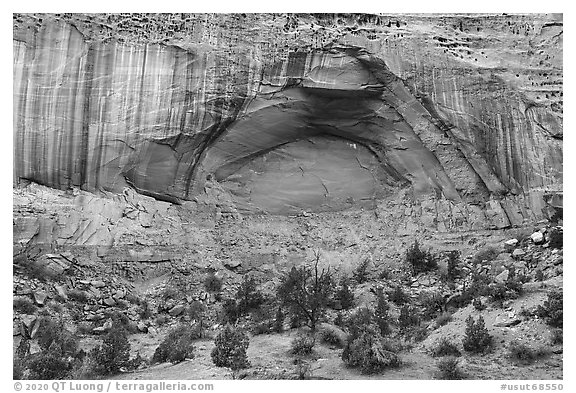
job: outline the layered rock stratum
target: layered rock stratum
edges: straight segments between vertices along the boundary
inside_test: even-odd
[[[547,218],[562,204],[563,32],[562,15],[410,15],[318,14],[296,15],[242,14],[14,14],[14,184],[31,181],[62,190],[79,188],[97,194],[125,196],[127,187],[149,197],[179,205],[209,197],[222,203],[221,212],[237,214],[290,214],[306,211],[320,212],[362,208],[393,215],[409,231],[420,224],[437,230],[503,228]],[[103,219],[117,220],[104,208]]]

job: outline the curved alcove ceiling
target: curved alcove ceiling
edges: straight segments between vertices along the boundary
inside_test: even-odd
[[[373,197],[378,198],[389,194],[391,190],[411,186],[415,197],[430,195],[458,201],[463,197],[484,200],[489,194],[503,187],[482,160],[471,162],[447,133],[438,126],[437,121],[410,92],[399,79],[388,70],[384,62],[357,48],[333,48],[327,51],[318,51],[307,57],[306,62],[298,67],[288,64],[292,69],[287,75],[288,84],[276,86],[272,83],[263,83],[259,92],[229,125],[212,134],[208,144],[201,145],[194,139],[183,134],[162,140],[153,140],[136,153],[133,165],[124,172],[127,181],[141,192],[161,198],[187,198],[202,191],[205,178],[213,176],[217,181],[225,182],[238,171],[260,157],[290,144],[316,137],[334,138],[356,144],[372,154],[378,164],[369,170],[376,182]],[[235,191],[237,195],[250,193],[253,199],[258,199],[252,190]],[[351,168],[357,162],[345,164],[341,160],[343,167]],[[341,182],[350,181],[342,175]],[[285,165],[292,166],[286,159]]]

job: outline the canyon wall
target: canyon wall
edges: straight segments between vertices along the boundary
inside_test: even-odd
[[[512,226],[550,216],[550,205],[561,208],[562,180],[562,16],[552,15],[422,15],[120,14],[14,14],[14,183],[28,180],[59,189],[80,188],[89,192],[122,194],[127,187],[157,199],[175,203],[202,198],[215,192],[226,199],[228,208],[237,212],[283,214],[303,211],[329,211],[361,207],[426,212],[438,229]]]

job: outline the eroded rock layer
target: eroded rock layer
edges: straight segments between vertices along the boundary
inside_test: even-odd
[[[143,194],[171,202],[187,201],[216,189],[225,195],[232,209],[245,212],[286,213],[300,210],[325,211],[374,206],[379,201],[417,202],[421,209],[432,209],[437,224],[448,220],[454,228],[476,220],[467,212],[475,212],[481,225],[504,227],[549,215],[546,202],[561,200],[562,181],[562,18],[554,15],[243,15],[130,14],[82,15],[60,14],[52,15],[14,15],[14,180],[27,179],[59,189],[79,187],[85,190],[121,193],[128,185]]]

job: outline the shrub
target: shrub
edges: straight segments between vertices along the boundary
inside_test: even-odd
[[[252,277],[244,276],[244,279],[241,284],[236,294],[236,298],[238,303],[238,311],[241,316],[252,310],[259,308],[265,301],[264,295],[257,289],[257,285],[256,280]]]
[[[457,346],[453,343],[449,341],[446,337],[442,337],[441,339],[437,341],[433,347],[432,347],[430,352],[433,357],[450,356],[454,356],[459,357],[461,354]]]
[[[483,304],[480,298],[475,298],[472,303],[473,306],[476,310],[481,311],[487,308],[487,306]]]
[[[545,356],[549,355],[549,351],[542,348],[538,349],[534,349],[527,345],[523,343],[517,341],[513,341],[509,344],[508,351],[508,357],[512,360],[518,363],[525,364],[531,364],[536,360]]]
[[[536,269],[534,276],[534,280],[538,282],[544,281],[545,277],[541,269]]]
[[[61,356],[72,356],[77,352],[78,346],[78,341],[77,337],[64,327],[64,324],[62,320],[58,320],[48,317],[41,317],[39,323],[39,327],[36,336],[39,345],[42,351],[46,351],[57,348],[58,352]]]
[[[223,283],[222,284],[222,279],[216,276],[216,275],[212,273],[207,275],[204,281],[204,286],[207,292],[216,293],[221,292]]]
[[[448,357],[442,359],[438,361],[437,366],[437,371],[435,375],[435,379],[448,380],[458,380],[466,378],[459,367],[458,363],[458,359],[454,357]]]
[[[78,323],[76,327],[76,333],[79,334],[88,335],[92,334],[95,327],[93,323],[88,321],[85,321]]]
[[[25,368],[22,360],[20,359],[15,358],[13,362],[13,380],[20,380],[24,379],[24,374]]]
[[[284,314],[281,307],[278,307],[275,315],[273,329],[276,333],[280,333],[283,331],[285,315]]]
[[[404,337],[408,340],[412,340],[415,342],[420,342],[426,339],[430,332],[427,328],[426,326],[413,326],[403,330]]]
[[[30,356],[27,362],[27,366],[30,372],[30,379],[41,380],[49,380],[64,379],[69,372],[71,364],[61,354],[54,351],[41,351]]]
[[[381,336],[376,329],[372,327],[364,331],[357,337],[349,337],[349,338],[342,354],[342,359],[348,367],[360,368],[362,373],[367,374],[371,374],[380,372],[388,368],[398,367],[402,364],[395,350],[387,341],[383,340]]]
[[[161,363],[167,361],[174,364],[184,361],[185,359],[194,357],[194,349],[193,342],[197,339],[201,338],[201,329],[196,325],[189,325],[181,324],[172,329],[156,349],[152,359],[152,363]]]
[[[401,286],[396,286],[392,291],[388,293],[388,299],[392,302],[399,306],[401,306],[405,304],[410,302],[410,298],[408,294],[403,290]]]
[[[113,324],[127,331],[127,333],[131,333],[133,334],[138,332],[138,328],[136,323],[130,320],[126,313],[115,310],[110,310],[105,312],[105,317],[111,319]]]
[[[97,348],[93,355],[102,374],[109,375],[118,373],[120,369],[128,365],[130,354],[130,346],[125,329],[114,323],[112,327],[108,332],[99,348]]]
[[[563,328],[563,292],[555,290],[548,293],[548,297],[546,301],[541,305],[539,305],[535,313],[546,322],[550,326],[558,328]]]
[[[249,363],[247,359],[246,351],[249,345],[249,337],[245,332],[228,324],[224,328],[215,338],[215,346],[211,353],[211,357],[214,364],[219,367],[228,367],[235,371],[249,366]]]
[[[96,356],[99,348],[95,348],[82,358],[78,358],[73,367],[69,375],[69,378],[74,380],[87,379],[100,379],[103,372],[102,366],[97,363]]]
[[[487,329],[486,329],[484,320],[481,315],[476,322],[471,315],[466,320],[466,325],[465,336],[462,342],[465,351],[476,353],[486,352],[492,346],[492,338],[489,334]]]
[[[222,306],[222,308],[224,315],[224,322],[226,323],[235,324],[238,319],[239,319],[240,315],[236,301],[233,299],[227,299],[223,302]]]
[[[423,308],[421,316],[425,319],[431,319],[433,318],[444,310],[445,300],[443,296],[440,292],[434,291],[428,291],[420,293],[420,303]]]
[[[553,329],[551,332],[551,336],[550,340],[552,345],[559,345],[563,344],[563,329]]]
[[[490,280],[486,275],[477,270],[473,270],[471,274],[471,281],[469,285],[463,289],[461,293],[458,297],[453,300],[453,304],[458,308],[467,306],[471,302],[480,296],[484,296],[489,294],[489,284]]]
[[[17,297],[13,298],[13,310],[20,313],[25,314],[34,314],[38,309],[38,308],[29,298],[23,297]]]
[[[344,277],[340,280],[340,284],[334,296],[335,301],[336,301],[340,304],[340,308],[346,310],[350,309],[350,308],[354,307],[354,295],[350,288],[348,278]]]
[[[79,302],[80,303],[88,303],[90,299],[88,294],[84,291],[78,289],[74,289],[69,291],[68,291],[67,295],[70,300]]]
[[[559,249],[563,248],[563,230],[558,228],[552,228],[549,233],[548,236],[550,247],[555,248],[559,248]]]
[[[314,331],[318,322],[322,317],[331,299],[333,284],[332,274],[329,269],[319,269],[319,262],[320,256],[318,253],[313,267],[302,266],[298,268],[293,267],[287,276],[283,277],[277,289],[278,298],[282,304],[288,308],[297,321],[305,317],[309,327]]]
[[[297,355],[301,356],[305,356],[311,354],[313,350],[315,343],[315,339],[313,335],[309,334],[298,334],[291,342],[291,353]]]
[[[458,266],[460,262],[460,252],[457,250],[453,250],[446,253],[447,261],[447,267],[446,278],[451,281],[452,281],[458,277],[460,272]]]
[[[174,287],[174,283],[170,283],[172,285],[167,287],[162,291],[161,298],[165,301],[169,299],[177,299],[180,295],[180,291],[175,285]]]
[[[379,328],[382,336],[386,336],[391,332],[389,311],[390,307],[382,290],[376,292],[377,301],[376,308],[374,313],[375,321]]]
[[[334,324],[335,325],[341,328],[344,328],[345,326],[345,321],[343,313],[339,312],[338,312],[335,317],[333,322]]]
[[[145,299],[140,302],[139,307],[138,313],[140,317],[140,319],[148,319],[152,317],[153,316],[153,312],[152,311],[149,302]]]
[[[368,273],[367,271],[369,263],[369,260],[370,259],[366,258],[357,266],[353,273],[353,278],[358,284],[362,284],[368,280]]]
[[[345,344],[345,342],[342,338],[338,333],[337,331],[332,328],[324,328],[320,333],[321,342],[339,348],[343,348]]]
[[[155,320],[156,324],[159,326],[161,326],[168,322],[170,318],[166,315],[158,315]]]
[[[299,380],[304,380],[311,379],[312,375],[311,365],[310,362],[304,360],[299,358],[295,363],[296,364],[295,371],[296,378]]]
[[[195,323],[201,337],[204,335],[205,324],[204,317],[207,310],[206,305],[200,301],[193,301],[186,309],[186,313],[190,318],[193,323]]]
[[[436,317],[436,318],[435,322],[438,327],[446,325],[446,324],[452,320],[452,314],[448,313],[449,312],[445,312]]]
[[[398,320],[399,326],[401,330],[406,330],[409,328],[420,324],[420,319],[417,312],[416,312],[415,308],[408,305],[404,305],[400,310],[400,314]]]
[[[522,291],[522,283],[514,279],[510,280],[510,278],[507,282],[501,283],[491,283],[489,286],[489,299],[493,302],[500,303],[500,304],[506,300],[515,299],[519,297]]]
[[[417,239],[408,249],[406,252],[406,261],[412,269],[413,274],[415,275],[419,273],[424,272],[430,271],[437,268],[437,263],[436,259],[433,254],[429,251],[425,251],[421,250]]]
[[[375,325],[375,316],[372,310],[366,307],[363,307],[356,310],[346,319],[344,323],[349,333],[349,339],[353,339],[358,337],[364,332],[371,329],[378,329]]]
[[[492,261],[498,256],[498,252],[495,248],[491,247],[487,247],[478,251],[474,256],[472,260],[472,263],[476,265],[479,264]]]

